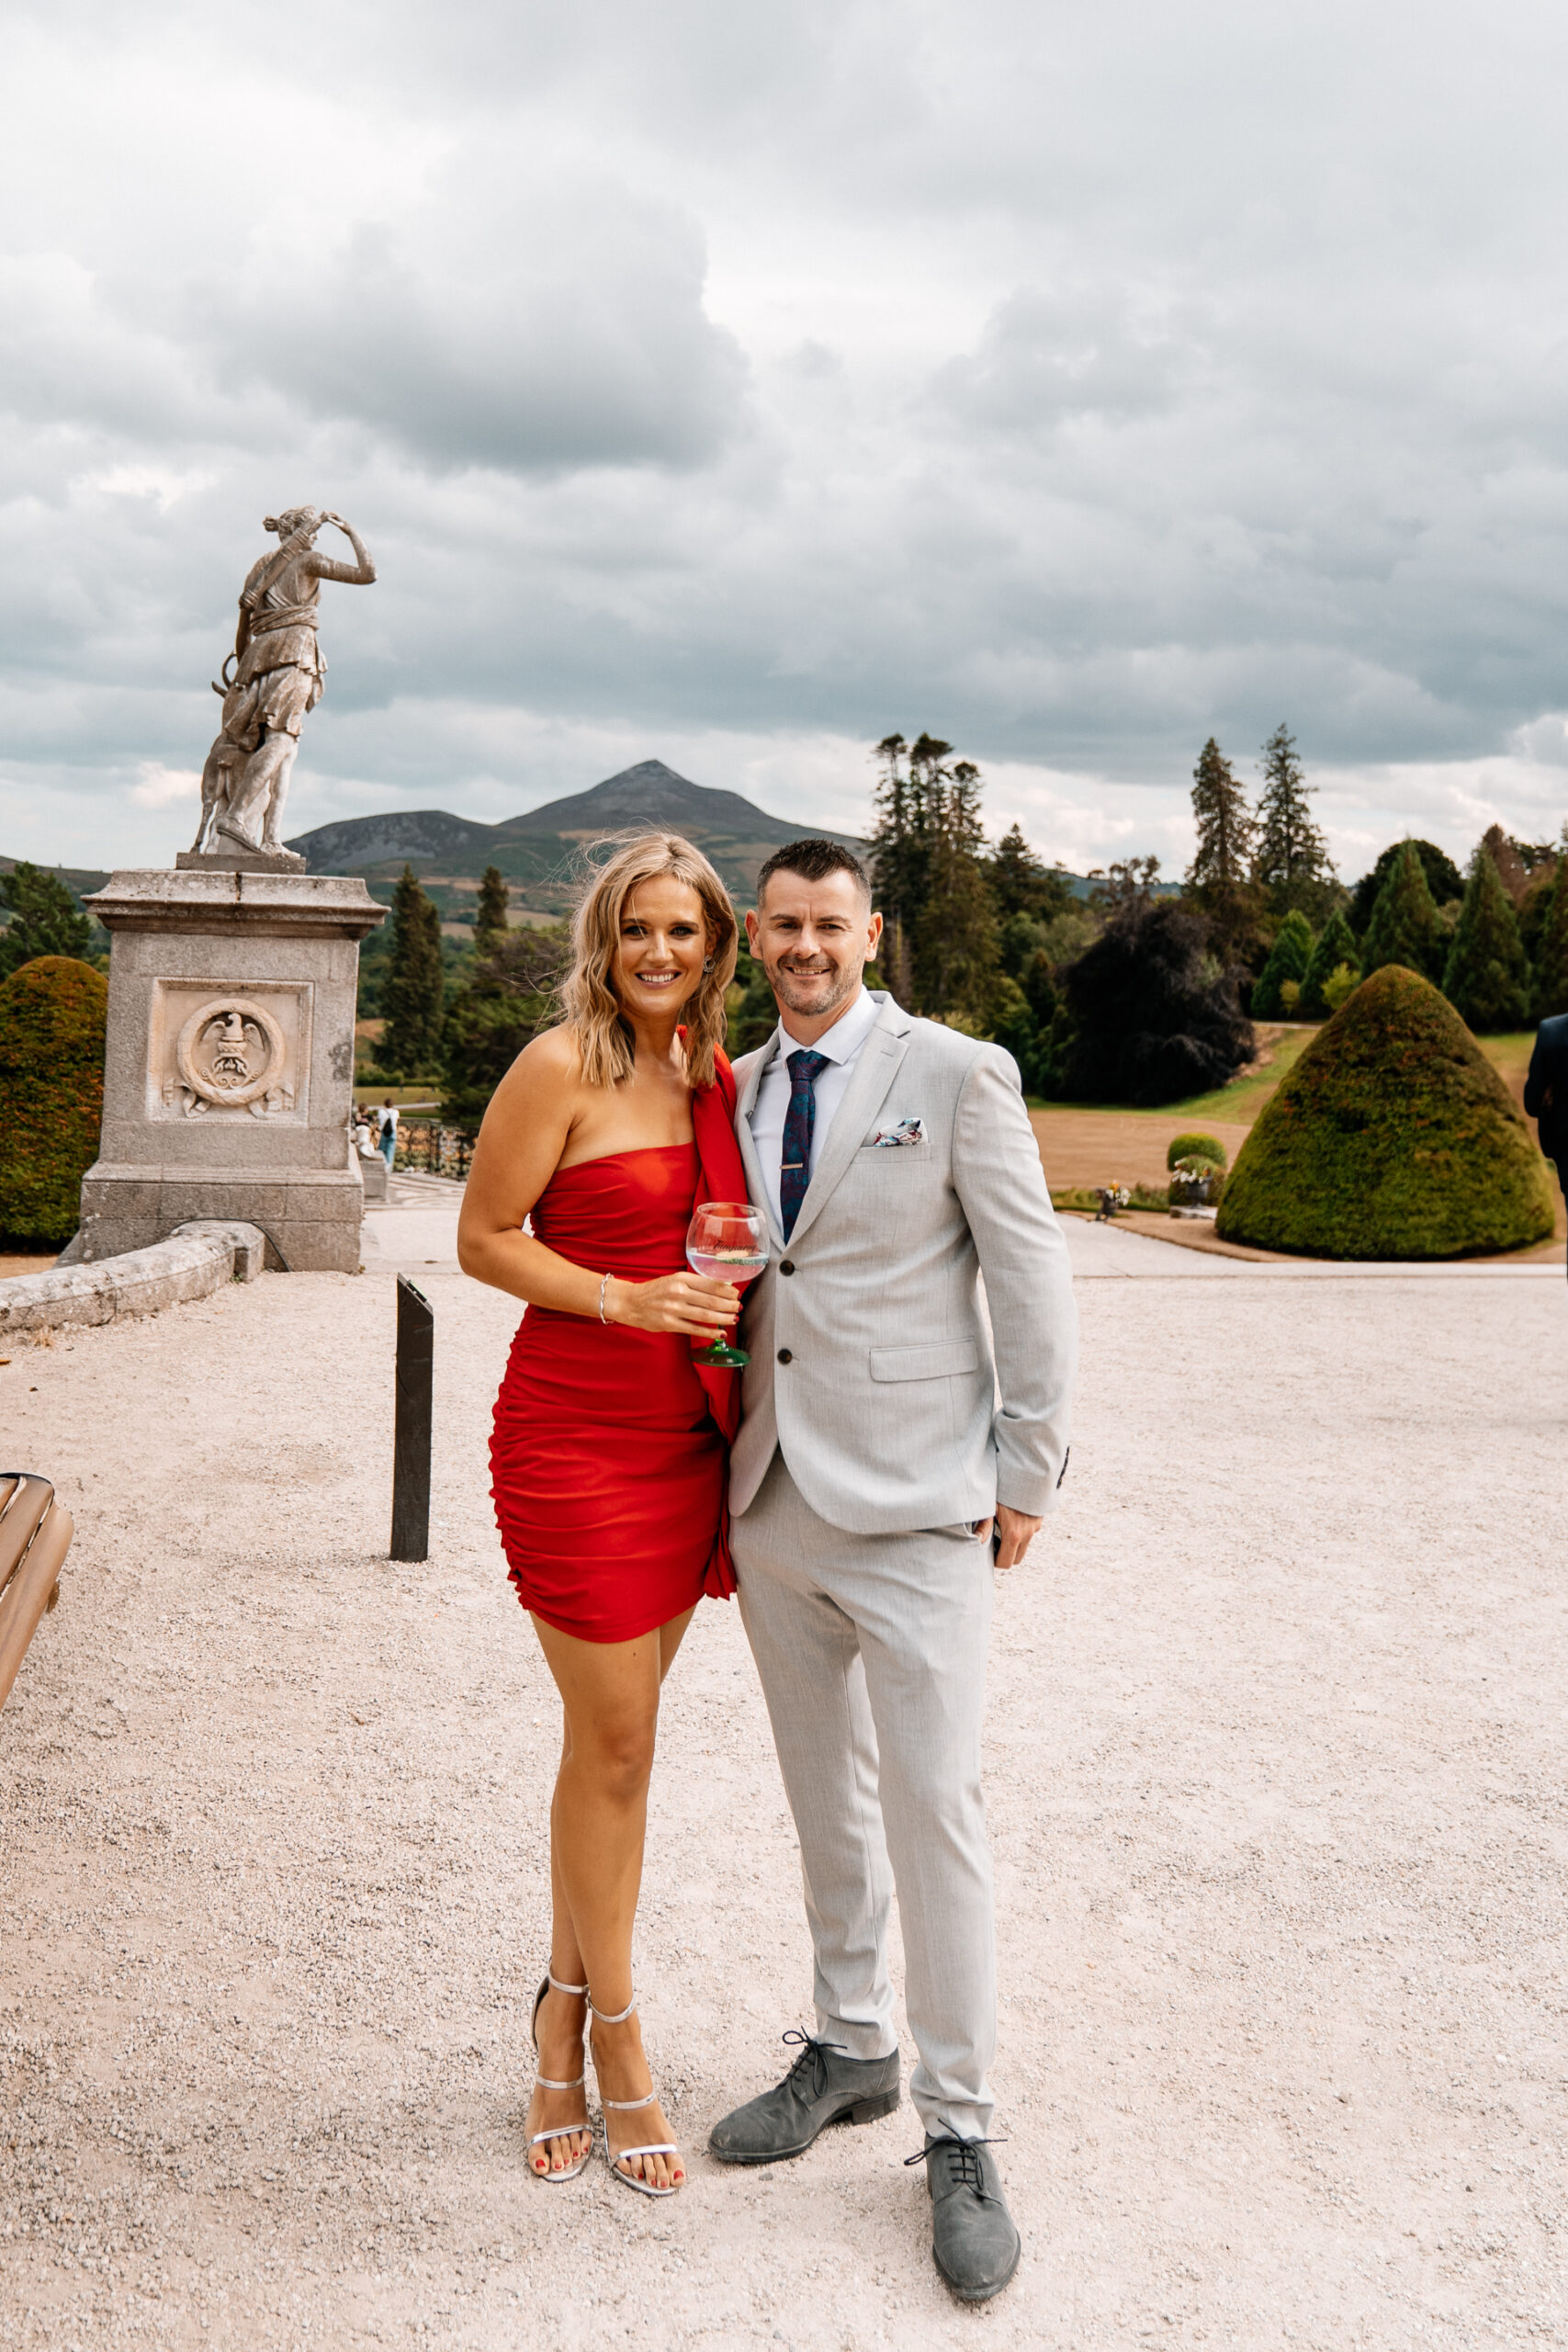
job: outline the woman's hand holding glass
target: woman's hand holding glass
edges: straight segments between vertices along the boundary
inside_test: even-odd
[[[680,1333],[708,1341],[720,1340],[738,1319],[741,1305],[740,1291],[731,1283],[685,1271],[643,1283],[633,1283],[613,1276],[605,1286],[604,1317],[609,1321],[649,1331]]]

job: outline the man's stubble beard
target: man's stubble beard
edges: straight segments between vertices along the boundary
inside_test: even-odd
[[[798,988],[802,983],[823,982],[831,977],[827,973],[790,974],[781,963],[767,977],[782,1010],[795,1012],[811,1019],[818,1019],[841,1008],[861,989],[863,967],[838,970],[832,988],[827,996],[814,1002],[797,1001],[792,982]]]

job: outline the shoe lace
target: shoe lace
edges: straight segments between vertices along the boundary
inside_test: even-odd
[[[798,2054],[793,2063],[786,2077],[787,2086],[800,2087],[807,2073],[811,2075],[811,2097],[819,2098],[825,2091],[827,2079],[827,2055],[830,2051],[845,2055],[845,2047],[795,2030],[788,2030],[782,2037],[786,2045],[799,2045]]]
[[[939,2134],[904,2162],[906,2169],[923,2163],[937,2151],[957,2151],[956,2156],[949,2156],[947,2161],[957,2186],[969,2188],[981,2195],[987,2194],[984,2163],[976,2152],[983,2147],[994,2144],[1006,2144],[1003,2139],[962,2139],[954,2133]]]

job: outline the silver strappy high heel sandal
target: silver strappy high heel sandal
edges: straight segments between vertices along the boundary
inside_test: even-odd
[[[577,2177],[586,2165],[592,2153],[592,2130],[584,2095],[584,2119],[579,2123],[558,2124],[547,2131],[533,2133],[528,2142],[529,2171],[535,2178],[549,2185],[559,2185]],[[558,2172],[548,2168],[541,2173],[532,2165],[532,2150],[542,2143],[585,2131],[589,2136],[589,2146],[569,2167]],[[536,2055],[538,2052],[537,2018],[542,2003],[551,1989],[570,1996],[590,1997],[588,1986],[565,1984],[547,1970],[534,2003],[531,2029]],[[536,2086],[553,2090],[567,2090],[585,2086],[585,2072],[570,2082],[554,2081],[536,2073]]]
[[[619,2169],[632,2157],[681,2153],[676,2143],[649,2143],[611,2151],[607,2117],[609,2111],[634,2111],[652,2106],[658,2098],[657,2090],[651,2090],[645,2098],[623,2102],[607,2098],[600,2088],[600,2105],[605,2111],[605,2158],[614,2177],[630,2188],[651,2198],[661,2199],[673,2195],[682,2183],[659,2185]],[[589,2005],[593,2016],[608,2025],[616,2025],[629,2018],[637,2006],[634,1990],[633,1998],[622,2011],[612,2016],[597,2008],[589,1995]]]

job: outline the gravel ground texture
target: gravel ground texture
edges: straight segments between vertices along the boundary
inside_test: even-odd
[[[1562,1274],[1291,1281],[1075,1227],[1086,1353],[1070,1478],[1032,1561],[1000,1582],[989,1709],[988,1783],[1001,1941],[1000,2160],[1025,2245],[1015,2284],[983,2310],[956,2307],[934,2273],[913,2111],[829,2135],[797,2164],[736,2175],[703,2153],[707,2127],[780,2071],[782,2030],[809,2019],[810,1969],[791,1829],[737,1611],[705,1603],[667,1689],[637,1950],[649,2054],[692,2175],[677,2199],[649,2204],[594,2167],[564,2188],[525,2172],[529,2005],[547,1948],[547,1814],[558,1713],[529,1627],[505,1584],[486,1492],[487,1422],[515,1309],[457,1274],[444,1188],[397,1185],[400,1205],[367,1222],[364,1275],[269,1276],[157,1317],[17,1348],[0,1376],[6,1460],[54,1476],[79,1525],[60,1610],[43,1623],[0,1724],[0,2343],[7,2346],[441,2346],[594,2352],[606,2346],[993,2347],[1537,2346],[1565,2340],[1563,1519],[1568,1317]],[[395,1268],[414,1271],[437,1315],[434,1557],[415,1567],[388,1561]]]

